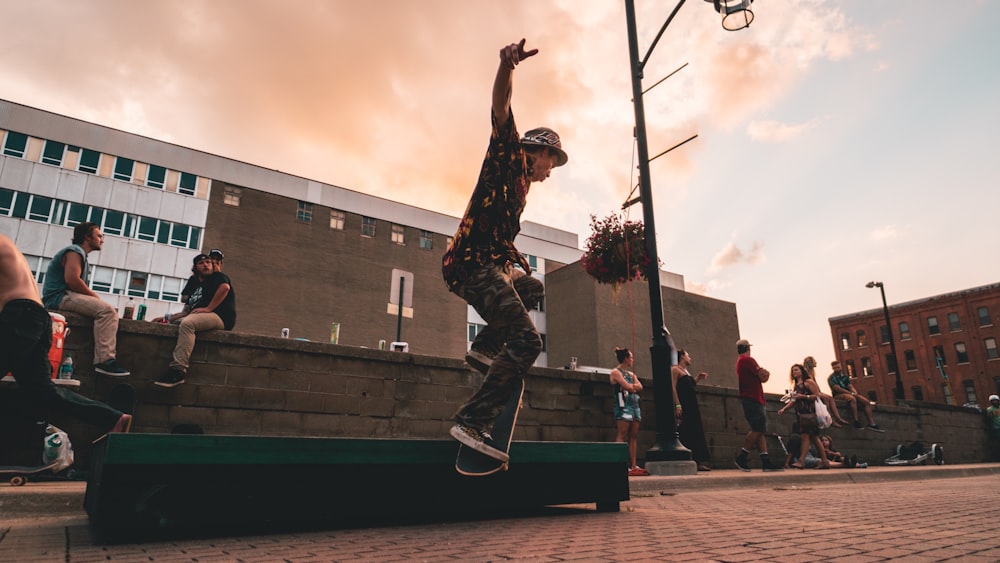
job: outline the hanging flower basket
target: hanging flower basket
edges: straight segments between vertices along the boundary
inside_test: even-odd
[[[644,227],[641,222],[624,221],[617,215],[613,214],[601,220],[591,215],[591,234],[586,243],[585,252],[581,260],[584,270],[599,283],[613,285],[616,291],[621,284],[638,279],[647,279],[647,273],[652,261],[646,255]]]

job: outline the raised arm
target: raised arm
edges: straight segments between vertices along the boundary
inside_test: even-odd
[[[522,39],[519,43],[507,45],[500,50],[500,60],[492,92],[492,105],[497,127],[505,125],[510,116],[510,108],[512,93],[513,70],[521,61],[538,53],[538,49],[533,49],[529,51],[524,50],[526,39]]]

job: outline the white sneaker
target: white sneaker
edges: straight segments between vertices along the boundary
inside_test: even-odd
[[[486,443],[486,440],[492,440],[491,436],[486,432],[461,424],[456,423],[450,430],[450,435],[464,445],[488,456],[503,462],[509,462],[509,455],[505,452],[495,448]]]

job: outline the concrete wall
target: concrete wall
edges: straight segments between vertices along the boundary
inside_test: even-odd
[[[205,433],[445,439],[454,412],[478,385],[480,377],[457,360],[226,332],[199,335],[186,385],[164,390],[151,382],[165,371],[176,338],[176,327],[136,321],[121,321],[118,344],[120,362],[134,373],[124,380],[136,387],[138,401],[134,432],[169,432],[180,424],[197,424]],[[605,376],[558,369],[531,369],[515,439],[545,441],[611,441],[614,436],[610,387]],[[983,415],[961,408],[908,402],[904,407],[877,407],[877,422],[888,431],[884,434],[852,429],[835,429],[830,432],[840,450],[879,464],[900,444],[918,440],[944,444],[949,463],[985,461],[988,444]],[[748,430],[735,389],[705,386],[699,389],[699,400],[714,466],[729,468],[734,451]],[[119,380],[92,374],[91,323],[69,314],[72,330],[65,349],[73,355],[82,394],[99,399]],[[91,442],[99,431],[55,415],[48,420],[70,431],[80,467],[86,467]],[[644,418],[639,447],[640,457],[655,441],[654,391],[651,384],[643,395]],[[768,396],[771,430],[787,436],[795,416],[772,414],[780,407],[776,396]]]

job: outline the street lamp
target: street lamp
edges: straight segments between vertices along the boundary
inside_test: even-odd
[[[884,286],[882,282],[871,281],[866,284],[867,289],[877,287],[880,289],[883,306],[884,318],[888,335],[892,360],[890,368],[895,370],[895,397],[897,404],[904,399],[904,389],[898,365],[895,343],[887,304],[885,295]]]
[[[657,249],[647,140],[645,124],[642,81],[643,69],[658,41],[685,1],[680,0],[660,29],[643,60],[639,56],[634,0],[625,0],[632,88],[636,126],[635,133],[637,147],[640,188],[640,199],[642,203],[647,255],[653,265],[647,273],[652,328],[651,363],[656,400],[655,404],[657,440],[644,456],[647,461],[686,461],[691,459],[691,452],[679,442],[674,413],[675,400],[671,382],[670,367],[676,363],[676,351],[664,322]],[[754,17],[748,6],[753,0],[710,0],[723,18],[723,27],[728,30],[736,30],[748,26]]]

